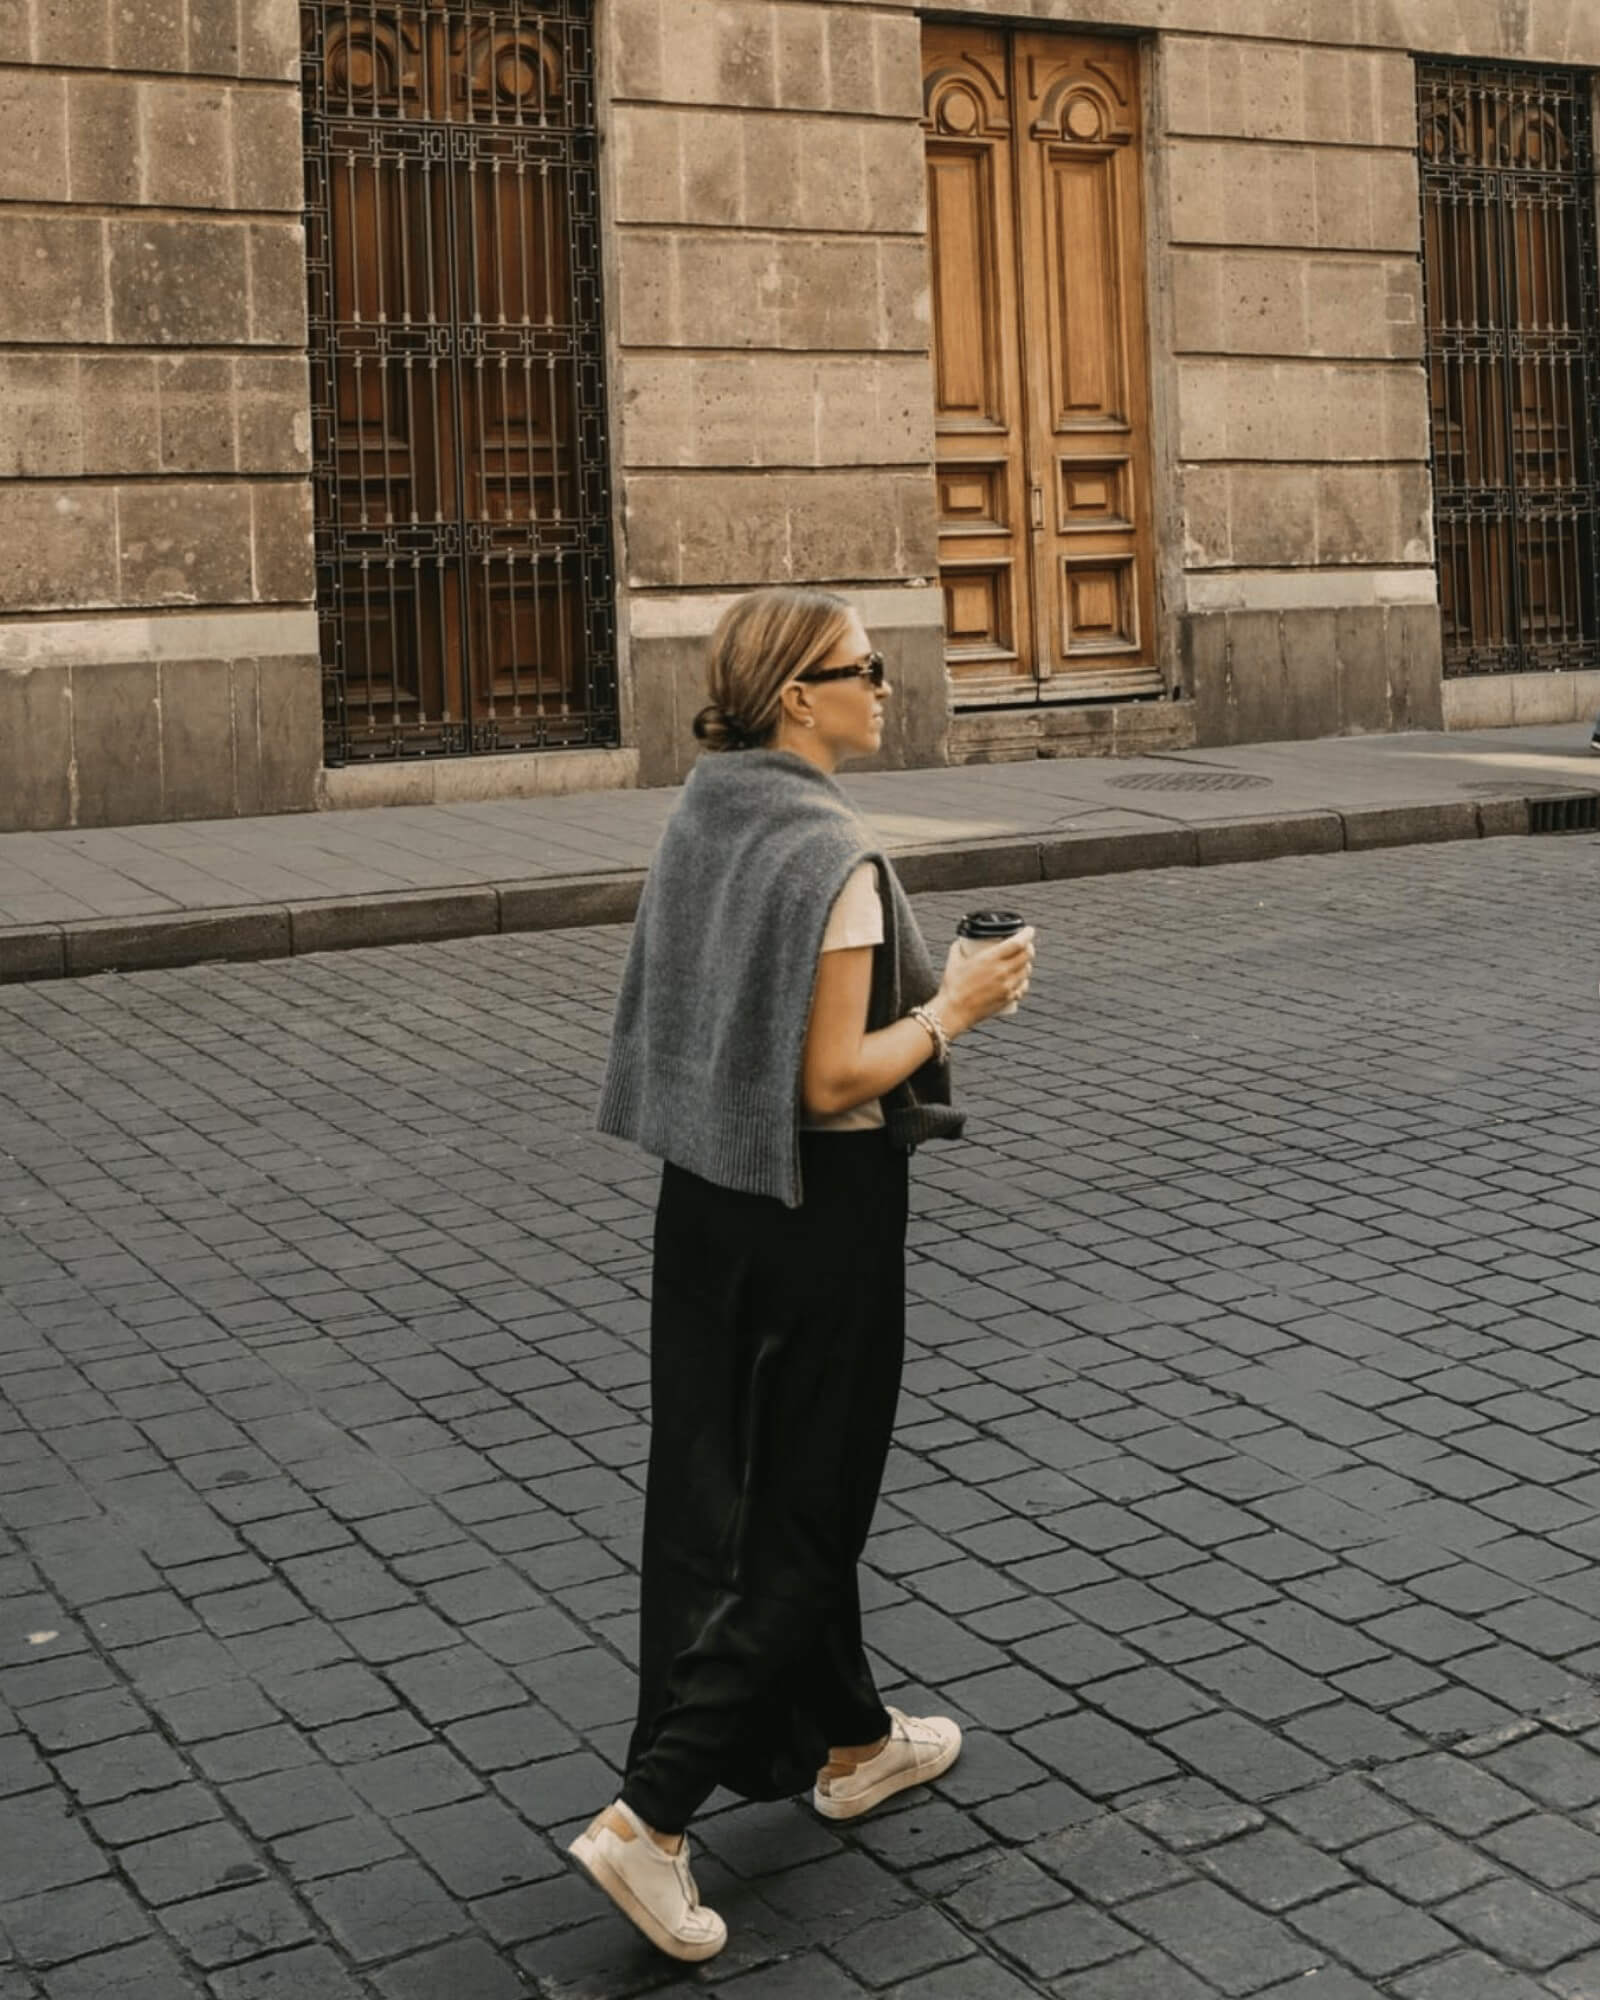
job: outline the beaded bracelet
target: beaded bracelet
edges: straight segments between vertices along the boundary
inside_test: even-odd
[[[950,1048],[949,1036],[942,1023],[927,1005],[916,1005],[909,1010],[908,1018],[917,1021],[929,1035],[934,1045],[935,1058],[940,1065],[948,1064]]]

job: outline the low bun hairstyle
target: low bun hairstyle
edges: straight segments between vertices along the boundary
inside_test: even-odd
[[[810,587],[776,586],[752,592],[738,599],[721,618],[712,637],[708,667],[709,703],[694,717],[693,734],[709,752],[723,752],[765,745],[779,724],[783,686],[821,662],[842,637],[851,611],[847,601],[833,592]]]

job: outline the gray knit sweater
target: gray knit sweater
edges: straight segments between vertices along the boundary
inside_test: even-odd
[[[598,1116],[599,1127],[714,1183],[798,1206],[802,1199],[800,1164],[801,1066],[823,934],[833,903],[854,868],[867,859],[877,866],[886,937],[875,954],[868,1029],[885,1026],[934,994],[938,984],[913,913],[891,868],[846,796],[827,774],[791,753],[751,749],[701,756],[651,865],[624,974]],[[963,1118],[950,1104],[948,1069],[931,1060],[883,1099],[887,1132],[905,1150],[928,1138],[959,1136]]]

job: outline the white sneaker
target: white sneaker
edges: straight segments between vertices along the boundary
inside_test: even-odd
[[[727,1940],[727,1927],[719,1915],[701,1905],[688,1861],[688,1843],[685,1837],[674,1855],[660,1848],[638,1816],[620,1799],[600,1813],[587,1829],[570,1844],[569,1852],[630,1921],[661,1951],[680,1961],[699,1962],[722,1952]]]
[[[963,1739],[958,1725],[947,1717],[911,1718],[890,1707],[891,1731],[885,1746],[872,1757],[858,1763],[832,1760],[819,1775],[812,1798],[816,1810],[828,1819],[843,1820],[861,1816],[903,1789],[932,1781],[949,1769],[959,1755]]]

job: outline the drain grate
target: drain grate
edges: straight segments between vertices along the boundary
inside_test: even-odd
[[[1270,777],[1238,772],[1198,770],[1194,771],[1135,773],[1108,781],[1111,788],[1144,791],[1238,791],[1269,786],[1274,782]]]
[[[1600,793],[1587,793],[1560,797],[1545,797],[1529,800],[1529,832],[1535,834],[1554,834],[1600,830]]]

